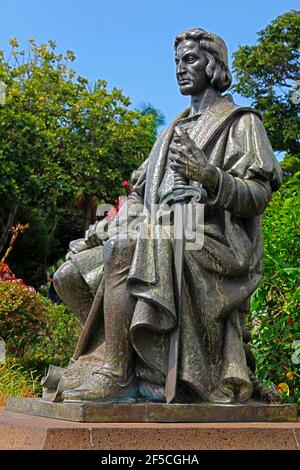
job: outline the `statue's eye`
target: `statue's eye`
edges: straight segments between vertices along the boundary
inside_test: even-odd
[[[193,55],[190,55],[186,57],[186,62],[190,63],[194,63],[197,59],[198,58]]]

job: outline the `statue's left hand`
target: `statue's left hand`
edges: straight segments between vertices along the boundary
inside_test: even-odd
[[[95,224],[90,225],[88,229],[85,234],[85,241],[88,247],[91,248],[102,244],[102,241],[106,239],[107,237],[107,232],[109,220],[106,217],[99,221],[98,222],[97,220]]]
[[[81,239],[77,239],[70,242],[69,246],[70,250],[67,254],[66,256],[66,260],[70,259],[71,258],[73,254],[75,254],[79,253],[88,249],[88,247],[84,239],[82,237]]]
[[[193,140],[189,136],[186,130],[181,127],[177,126],[174,131],[174,137],[170,149],[172,153],[170,157],[170,167],[175,171],[177,171],[188,179],[200,182],[207,189],[212,191],[217,188],[219,177],[218,172],[215,167],[208,162],[204,153],[201,149],[197,147]]]

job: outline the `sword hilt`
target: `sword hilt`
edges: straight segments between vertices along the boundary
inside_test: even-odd
[[[177,187],[178,186],[182,186],[186,185],[186,187],[189,183],[189,180],[187,178],[177,171],[174,171],[174,185],[173,189]]]
[[[173,189],[162,196],[160,200],[160,205],[166,205],[170,206],[178,202],[182,202],[187,203],[191,201],[193,202],[204,203],[207,197],[207,193],[205,189],[200,185],[199,187],[195,186],[191,186],[186,183],[182,184],[183,180],[180,180],[181,185],[174,185]],[[179,182],[179,177],[177,181]]]
[[[205,203],[207,196],[207,191],[201,186],[193,186],[189,185],[189,181],[183,176],[179,173],[175,171],[174,178],[174,185],[172,190],[163,195],[159,201],[160,207],[157,214],[158,219],[161,223],[165,218],[166,213],[164,209],[166,205],[170,207],[174,204],[182,202],[187,204],[191,201],[193,203]],[[169,221],[168,217],[166,220]]]

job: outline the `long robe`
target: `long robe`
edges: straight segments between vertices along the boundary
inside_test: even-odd
[[[271,193],[281,185],[281,173],[259,115],[254,109],[240,108],[234,104],[230,95],[222,96],[218,95],[213,103],[203,111],[189,131],[190,136],[198,147],[203,149],[209,162],[217,168],[219,173],[219,184],[216,193],[209,193],[204,208],[204,244],[201,249],[185,251],[182,293],[182,314],[180,322],[180,332],[178,382],[186,384],[202,399],[217,402],[244,401],[251,397],[252,390],[243,344],[242,329],[248,309],[249,299],[259,284],[262,274],[263,243],[261,221],[263,212],[271,197]],[[169,333],[176,326],[177,318],[174,295],[173,262],[173,239],[145,239],[138,236],[127,284],[130,293],[138,299],[130,328],[131,340],[137,355],[136,371],[141,383],[150,383],[163,386],[168,367]],[[169,166],[169,146],[172,140],[174,127],[188,116],[190,110],[185,110],[158,138],[149,157],[137,172],[138,178],[128,203],[141,202],[149,212],[153,204],[158,204],[162,195],[173,187],[172,172]]]

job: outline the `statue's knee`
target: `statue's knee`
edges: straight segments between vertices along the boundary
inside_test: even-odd
[[[125,268],[131,264],[131,260],[133,255],[135,244],[135,240],[128,238],[117,237],[112,237],[106,242],[104,246],[103,257],[105,269],[107,271],[113,271],[117,269],[121,269]]]
[[[75,279],[78,278],[78,272],[75,267],[71,261],[67,261],[63,264],[62,264],[54,274],[53,279],[53,281],[55,289],[59,295],[63,298],[65,290],[70,288],[69,287],[73,284]]]

